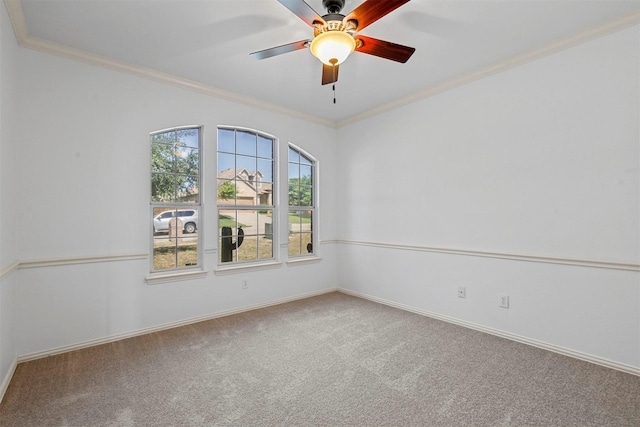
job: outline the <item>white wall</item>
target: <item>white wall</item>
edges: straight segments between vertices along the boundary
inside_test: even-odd
[[[238,125],[269,133],[280,139],[280,180],[287,180],[287,143],[292,142],[318,158],[320,165],[321,201],[320,240],[335,240],[337,231],[333,221],[335,179],[330,168],[322,168],[334,162],[336,130],[307,122],[73,61],[23,49],[19,53],[21,103],[18,124],[20,132],[17,204],[20,208],[18,244],[21,263],[16,301],[18,348],[19,355],[27,355],[166,324],[322,291],[336,287],[335,258],[331,243],[319,245],[320,262],[294,266],[282,265],[274,269],[217,276],[211,271],[216,267],[215,158],[217,125]],[[204,240],[206,278],[155,285],[146,285],[145,278],[149,272],[149,260],[126,260],[62,266],[29,267],[28,261],[92,256],[105,257],[149,252],[150,227],[149,218],[150,132],[170,127],[191,124],[204,126],[204,172],[211,184],[202,188],[205,200],[200,230]],[[287,242],[286,225],[279,235],[281,243]],[[286,262],[286,246],[275,248]],[[242,279],[248,279],[249,289],[242,290]],[[280,218],[286,224],[287,213],[283,208]]]
[[[640,367],[640,285],[639,272],[428,252],[424,248],[598,261],[637,265],[640,259],[639,166],[639,32],[636,26],[412,104],[339,129],[339,178],[344,187],[338,202],[340,214],[339,276],[342,288],[502,331],[623,364]],[[498,293],[510,294],[511,309],[498,308]],[[456,298],[457,286],[466,286],[467,299]],[[357,241],[377,244],[383,247],[365,246]]]
[[[17,102],[17,69],[15,64],[17,56],[17,44],[6,9],[3,3],[0,7],[0,396],[2,395],[16,360],[17,352],[14,337],[14,315],[15,311],[14,298],[17,282],[17,273],[14,268],[17,260],[15,219],[14,215],[15,199],[16,143],[15,110]]]

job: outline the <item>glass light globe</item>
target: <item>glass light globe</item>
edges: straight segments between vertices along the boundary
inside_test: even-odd
[[[310,47],[311,53],[326,65],[336,65],[340,64],[346,60],[350,53],[354,51],[356,44],[354,38],[349,34],[343,31],[328,31],[318,34],[311,43]]]

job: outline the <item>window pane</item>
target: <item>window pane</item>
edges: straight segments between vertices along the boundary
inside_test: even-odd
[[[236,191],[236,185],[234,180],[217,179],[217,204],[235,204]]]
[[[273,183],[268,182],[264,182],[259,185],[258,191],[258,197],[259,205],[264,206],[273,206],[274,202],[273,201]]]
[[[236,156],[236,161],[237,173],[241,173],[243,168],[249,173],[253,172],[257,169],[256,165],[257,159],[254,157],[240,156]]]
[[[151,177],[151,198],[152,202],[170,202],[175,200],[175,195],[176,181],[174,175],[162,174],[153,173]]]
[[[217,190],[218,206],[234,206],[236,209],[223,209],[219,211],[219,247],[221,263],[248,261],[273,258],[273,212],[274,172],[274,140],[248,131],[235,131],[235,148],[231,150],[230,135],[219,135]],[[225,143],[225,137],[229,140]]]
[[[308,158],[301,154],[300,155],[300,163],[306,165],[312,165],[312,163]]]
[[[231,210],[220,211],[220,262],[247,261],[273,258],[273,242],[272,238],[273,230],[273,210],[269,209],[262,210],[246,209]],[[238,239],[239,229],[241,229],[244,235],[243,239]],[[234,221],[237,216],[237,223]],[[238,241],[242,242],[238,245]]]
[[[199,150],[190,148],[180,147],[176,147],[174,151],[175,153],[175,172],[181,174],[197,174],[199,161],[199,157],[198,156]]]
[[[199,149],[199,129],[193,128],[188,129],[183,129],[177,130],[176,137],[177,142],[177,146],[181,147],[185,147],[195,149]]]
[[[176,199],[177,202],[184,203],[198,203],[199,194],[198,183],[198,175],[177,175],[175,178],[177,182],[178,192]]]
[[[299,179],[300,175],[300,165],[296,163],[289,163],[289,165],[288,170],[289,170],[288,174],[289,180],[294,179]]]
[[[236,211],[231,209],[220,209],[219,212],[219,221],[218,219],[219,225],[218,227],[219,231],[219,235],[222,235],[221,229],[224,227],[230,227],[235,234],[235,230],[238,226],[236,216]]]
[[[176,250],[175,244],[169,241],[168,237],[154,237],[153,260],[153,266],[154,270],[173,269],[177,267]]]
[[[159,211],[159,209],[154,209],[154,213],[159,212],[154,216],[153,263],[154,270],[172,269],[182,267],[194,266],[198,264],[198,239],[197,235],[198,213],[198,209],[173,209],[166,211]]]
[[[258,171],[262,174],[261,181],[273,182],[273,161],[271,160],[258,159]]]
[[[269,139],[262,136],[258,136],[258,151],[257,155],[262,158],[269,159],[273,159],[273,140]]]
[[[230,179],[234,178],[235,174],[235,155],[232,154],[218,153],[218,178]]]
[[[289,148],[289,162],[299,163],[300,159],[300,155],[299,155],[298,151],[295,150],[291,148]]]
[[[245,236],[242,244],[237,250],[237,256],[238,261],[250,261],[258,259],[257,253],[258,241],[258,236]]]
[[[154,233],[153,238],[153,271],[181,268],[198,265],[198,225],[200,176],[200,128],[186,128],[172,130],[151,135],[151,204],[170,204],[174,206],[153,206],[152,224]]]
[[[169,173],[173,172],[174,164],[174,160],[173,147],[169,145],[153,143],[152,146],[152,159],[151,166],[152,172],[156,172]]]
[[[256,134],[240,131],[236,131],[236,154],[246,155],[255,157],[257,154],[257,138]]]
[[[301,165],[300,168],[300,177],[302,181],[306,184],[311,184],[312,177],[312,173],[311,166],[307,165]]]
[[[291,206],[299,206],[300,204],[300,190],[299,185],[290,183],[289,185],[288,194],[288,205]]]
[[[313,203],[312,186],[306,185],[301,185],[299,188],[299,205],[302,206],[313,206]]]
[[[222,152],[231,153],[235,153],[235,131],[226,129],[218,129],[218,151]]]
[[[288,246],[288,254],[291,256],[313,253],[312,240],[312,211],[300,210],[290,210],[288,217],[289,217],[288,224],[289,231]]]

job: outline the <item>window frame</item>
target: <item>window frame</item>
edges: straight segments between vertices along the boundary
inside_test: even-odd
[[[221,130],[254,134],[257,138],[261,137],[272,141],[272,154],[271,201],[272,205],[245,205],[237,203],[237,197],[234,203],[219,204],[218,196],[216,190],[216,248],[216,272],[251,269],[280,264],[278,231],[279,227],[279,180],[279,139],[275,136],[266,132],[247,127],[226,125],[218,125],[216,129],[216,171],[215,175],[216,189],[218,189],[219,173],[220,162],[219,164],[220,147],[219,136]],[[250,211],[272,210],[271,257],[267,258],[256,258],[244,261],[235,259],[227,262],[221,262],[221,229],[219,219],[222,210]],[[254,157],[256,161],[267,158],[259,157],[257,151],[255,156],[248,156],[244,153],[238,151],[236,146],[234,150],[234,169],[237,165],[237,157]],[[237,239],[235,230],[232,239]],[[223,154],[232,154],[227,151],[222,151]],[[256,235],[258,239],[261,235],[259,231]],[[257,254],[261,253],[257,247]]]
[[[205,188],[203,168],[204,150],[204,125],[183,125],[154,131],[149,133],[150,145],[150,169],[149,174],[150,180],[149,209],[151,221],[150,228],[150,274],[146,281],[150,284],[160,283],[168,281],[200,277],[203,272],[203,236],[205,228],[205,224],[203,212]],[[153,200],[152,179],[154,173],[153,168],[153,136],[190,129],[198,130],[198,162],[197,185],[198,193],[196,202],[178,202],[174,200],[169,202],[159,202]],[[197,212],[196,241],[197,248],[196,263],[192,265],[176,266],[172,268],[155,269],[155,242],[159,240],[156,236],[154,222],[158,209],[182,211],[187,210],[193,210]],[[176,248],[179,243],[176,239]]]
[[[318,258],[319,241],[318,236],[318,212],[319,190],[318,180],[319,178],[319,163],[317,159],[308,152],[297,145],[289,142],[287,148],[287,216],[287,229],[288,233],[287,242],[287,255],[289,262],[302,261]],[[293,206],[289,204],[289,167],[290,163],[288,151],[292,149],[300,155],[305,157],[311,164],[311,180],[312,178],[311,189],[312,195],[311,200],[312,206]],[[303,253],[290,255],[289,240],[290,233],[289,212],[295,210],[311,210],[311,236],[312,252],[308,253]],[[302,165],[302,162],[297,163]]]

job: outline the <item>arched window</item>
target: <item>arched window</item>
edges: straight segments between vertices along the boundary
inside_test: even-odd
[[[315,253],[314,240],[314,228],[316,213],[316,161],[309,155],[290,143],[288,151],[288,227],[289,231],[288,246],[288,253],[290,257],[310,255]]]
[[[276,226],[276,220],[274,190],[276,186],[274,163],[276,148],[276,138],[259,132],[238,128],[218,127],[217,170],[218,243],[218,263],[223,264],[265,260],[274,258],[273,238]]]
[[[201,127],[179,127],[151,133],[151,191],[152,249],[153,253],[151,271],[156,272],[198,267],[201,263],[200,239],[198,231],[200,227],[198,219],[201,205],[200,187],[201,175]]]

